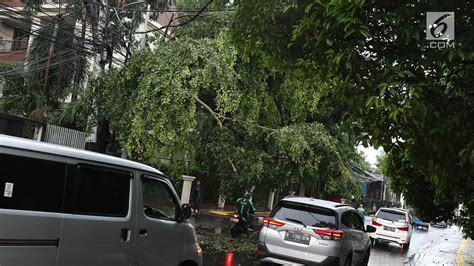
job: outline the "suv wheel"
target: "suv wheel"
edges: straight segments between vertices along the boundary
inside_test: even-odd
[[[362,264],[363,266],[367,266],[369,261],[370,255],[370,248],[369,248],[366,253]]]
[[[403,248],[405,251],[409,249],[410,243],[409,241],[408,243],[403,245]]]
[[[352,266],[352,256],[350,255],[348,255],[345,261],[344,266]]]

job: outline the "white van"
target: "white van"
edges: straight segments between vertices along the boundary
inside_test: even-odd
[[[190,208],[188,204],[181,206],[175,190],[167,178],[159,171],[149,166],[118,158],[101,154],[2,135],[0,135],[0,264],[11,266],[35,265],[40,266],[88,266],[99,265],[103,266],[202,265],[202,256],[193,226],[185,221],[190,215]]]

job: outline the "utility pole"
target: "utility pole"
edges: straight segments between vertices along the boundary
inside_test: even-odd
[[[97,53],[94,59],[94,71],[93,71],[96,75],[96,77],[99,73],[103,73],[105,70],[104,58],[103,54],[104,50],[104,42],[103,35],[105,31],[105,27],[108,15],[104,9],[107,7],[107,0],[100,0],[99,13],[98,21],[97,26],[96,36],[93,37],[97,40],[95,45],[97,50]]]
[[[84,58],[83,59],[84,53],[81,49],[85,49],[84,44],[85,44],[86,26],[87,28],[86,19],[86,7],[84,6],[81,11],[81,35],[79,41],[79,48],[80,46],[79,55],[79,63],[77,66],[76,72],[74,78],[74,84],[78,86],[80,82],[84,71],[84,63],[86,63],[81,60],[86,60],[88,59]],[[73,102],[77,100],[77,94],[73,93],[71,97],[71,101],[73,101]]]
[[[144,25],[143,23],[140,31],[142,32],[146,32],[148,29],[148,25],[149,19],[150,7],[151,7],[148,3],[147,8],[147,9],[145,13],[145,20]],[[139,50],[144,49],[146,45],[146,33],[143,33],[143,35],[140,40]]]
[[[44,91],[46,99],[46,106],[51,106],[51,95],[49,85],[49,71],[51,60],[51,58],[54,52],[56,39],[58,31],[59,26],[59,22],[57,20],[56,22],[53,31],[52,40],[49,47],[48,52],[48,56],[45,70],[45,74]]]

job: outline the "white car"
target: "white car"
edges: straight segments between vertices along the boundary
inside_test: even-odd
[[[413,230],[412,222],[412,218],[408,211],[403,209],[393,208],[380,208],[375,215],[372,220],[372,224],[377,230],[374,232],[369,234],[373,244],[377,242],[381,242],[394,243],[398,244],[405,250],[409,248],[411,238]]]

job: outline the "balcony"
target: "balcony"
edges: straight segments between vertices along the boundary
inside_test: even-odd
[[[5,6],[14,7],[23,7],[26,5],[20,0],[0,0],[0,8]]]
[[[27,47],[28,45],[28,38],[25,38],[13,40],[5,40],[1,38],[0,39],[0,62],[22,62],[25,60]]]

